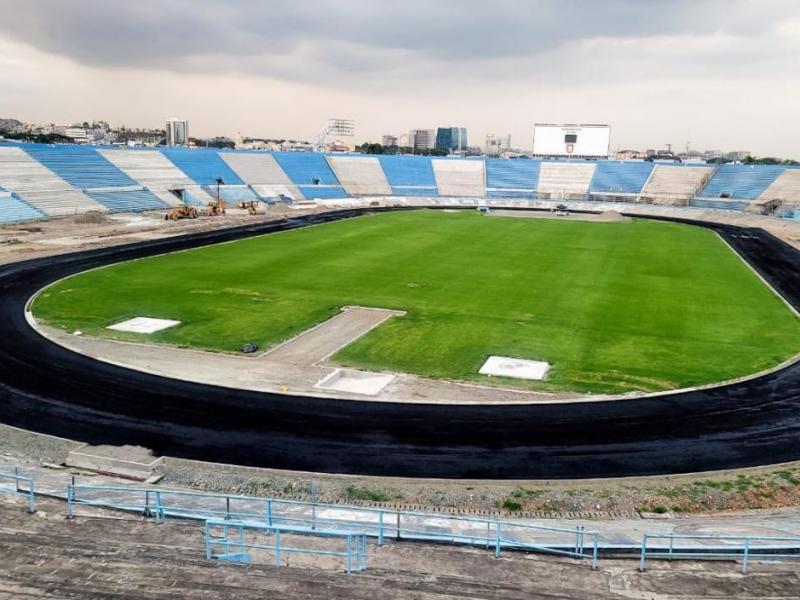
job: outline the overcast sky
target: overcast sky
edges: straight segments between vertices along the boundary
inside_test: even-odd
[[[471,144],[483,144],[485,133],[512,134],[512,143],[530,149],[533,122],[612,124],[612,147],[658,148],[669,142],[678,148],[750,150],[757,154],[800,158],[800,0],[0,0],[0,116],[45,123],[106,119],[114,125],[161,127],[169,116],[188,117],[192,136],[245,135],[310,139],[329,116],[356,119],[356,142],[424,127],[467,126]]]

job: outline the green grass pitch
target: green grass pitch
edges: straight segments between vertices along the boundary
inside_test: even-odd
[[[87,334],[233,352],[249,341],[265,349],[334,315],[342,305],[403,309],[408,316],[392,319],[339,352],[333,360],[349,366],[407,372],[430,377],[509,384],[537,389],[606,392],[666,389],[714,382],[751,373],[778,364],[800,349],[800,323],[786,307],[714,233],[694,226],[638,220],[628,223],[601,223],[483,216],[473,212],[414,211],[379,214],[117,265],[74,276],[45,290],[33,304],[34,315],[49,324]],[[547,361],[554,365],[546,382],[524,382],[479,376],[478,369],[491,354]],[[148,336],[107,331],[107,326],[137,315],[181,320],[180,326]]]

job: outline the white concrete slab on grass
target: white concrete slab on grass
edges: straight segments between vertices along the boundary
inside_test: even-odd
[[[180,324],[180,321],[174,320],[145,317],[135,317],[107,327],[107,329],[119,331],[149,334],[169,328]]]
[[[320,380],[314,387],[320,389],[367,395],[376,395],[382,391],[385,387],[395,379],[396,375],[346,369],[336,369],[334,372]]]
[[[480,374],[492,376],[503,376],[521,379],[536,380],[541,380],[545,378],[550,366],[548,362],[521,359],[498,356],[490,356],[479,370]]]

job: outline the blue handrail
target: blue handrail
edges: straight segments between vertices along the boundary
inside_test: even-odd
[[[7,481],[13,483],[13,488],[0,486],[0,492],[8,493],[16,495],[26,496],[28,499],[28,512],[32,514],[36,512],[35,501],[35,483],[33,478],[20,475],[15,467],[13,475],[4,473],[0,473],[0,481]],[[24,484],[27,489],[20,486],[20,484]]]

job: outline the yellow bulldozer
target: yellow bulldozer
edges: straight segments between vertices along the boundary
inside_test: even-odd
[[[258,201],[243,201],[238,204],[238,208],[247,210],[249,215],[253,216],[257,215]]]
[[[194,219],[198,217],[198,210],[194,207],[186,205],[182,205],[169,211],[165,216],[165,220]]]
[[[206,209],[208,216],[217,216],[224,215],[226,211],[225,201],[219,197],[216,201],[209,204]]]

